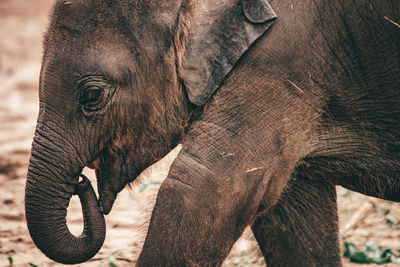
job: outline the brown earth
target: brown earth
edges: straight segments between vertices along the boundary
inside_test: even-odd
[[[41,40],[47,24],[52,0],[25,1],[19,0],[0,0],[0,154],[0,266],[9,266],[9,258],[13,260],[13,266],[28,266],[32,263],[38,266],[60,266],[45,257],[33,244],[27,230],[24,214],[24,188],[29,154],[38,108],[38,81],[41,57]],[[148,221],[158,188],[158,184],[149,186],[141,192],[143,185],[124,190],[119,196],[111,214],[106,217],[108,230],[105,244],[99,253],[90,261],[78,266],[108,266],[110,261],[119,266],[132,266],[138,257],[145,235]],[[361,218],[365,217],[343,234],[346,240],[362,246],[368,241],[375,241],[385,248],[400,249],[400,203],[382,202],[350,192],[342,188],[338,189],[341,232],[345,232],[345,226],[356,212],[361,210]],[[223,265],[227,266],[266,266],[249,228],[243,236],[236,244]],[[143,183],[161,182],[167,174],[169,166],[179,149],[177,148],[163,160],[150,168],[142,175]],[[77,197],[73,199],[68,210],[68,219],[70,230],[78,235],[82,229],[81,211]],[[93,173],[89,170],[85,170],[90,179],[94,181]],[[344,266],[359,266],[358,264],[350,263],[345,260]],[[381,266],[396,266],[394,263]],[[368,204],[371,199],[375,206]]]

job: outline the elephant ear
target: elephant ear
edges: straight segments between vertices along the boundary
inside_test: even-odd
[[[239,59],[249,48],[255,40],[259,38],[271,25],[273,21],[277,16],[270,5],[267,0],[238,0],[234,1],[230,0],[204,0],[195,2],[201,3],[193,8],[186,38],[184,50],[179,68],[179,72],[185,86],[188,97],[191,102],[196,105],[201,105],[205,103],[217,89]]]

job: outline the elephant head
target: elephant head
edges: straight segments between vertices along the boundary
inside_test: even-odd
[[[249,47],[270,25],[275,15],[266,0],[228,1],[122,1],[86,1],[74,0],[56,2],[44,43],[44,53],[40,79],[40,108],[34,137],[26,187],[26,215],[29,231],[36,245],[49,257],[58,262],[71,264],[86,261],[100,249],[104,239],[105,227],[103,215],[109,213],[118,193],[144,169],[166,154],[182,137],[195,109],[207,101],[239,58]],[[81,199],[85,225],[83,234],[79,237],[72,236],[66,225],[66,212],[71,196],[76,193]],[[96,169],[100,204],[86,179],[80,184],[78,180],[85,165]]]

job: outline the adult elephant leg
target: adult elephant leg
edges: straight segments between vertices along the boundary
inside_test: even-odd
[[[271,207],[276,203],[282,191],[298,163],[309,151],[311,119],[305,113],[310,112],[300,99],[275,84],[248,94],[242,93],[242,86],[248,82],[226,82],[227,91],[220,90],[207,107],[201,119],[192,124],[190,129],[184,140],[182,150],[172,165],[167,178],[160,188],[143,249],[138,261],[138,266],[197,266],[218,266],[228,254],[235,241],[239,238],[246,226],[253,223],[266,191],[269,197],[264,206]],[[246,75],[240,77],[247,80]],[[256,86],[258,80],[253,80]]]
[[[263,176],[264,170],[255,170],[243,175],[243,180],[255,181],[247,187],[241,186],[237,183],[229,183],[227,178],[219,175],[196,158],[184,151],[182,151],[172,166],[169,175],[159,190],[157,201],[153,211],[149,229],[143,249],[138,262],[138,266],[220,266],[228,254],[236,240],[240,237],[245,228],[254,217],[265,190],[267,177]]]
[[[289,191],[282,194],[278,203],[268,212],[258,217],[252,226],[253,231],[266,261],[268,267],[283,266],[341,266],[341,262],[338,229],[338,221],[335,186],[319,181],[312,181],[301,177],[297,177],[290,186]]]
[[[196,123],[185,138],[182,150],[172,165],[167,178],[160,188],[143,249],[138,261],[138,266],[219,266],[228,254],[236,240],[240,237],[246,226],[251,224],[257,215],[261,202],[265,196],[265,192],[269,192],[269,200],[262,205],[271,207],[276,203],[298,161],[299,155],[282,149],[281,134],[276,124],[280,124],[277,119],[264,120],[268,127],[260,123],[229,128],[221,122],[237,121],[237,117],[227,120],[219,120],[220,112],[215,112],[217,118],[211,115]],[[291,139],[286,139],[287,144],[291,144]],[[211,113],[215,107],[209,107]],[[270,118],[276,113],[271,112]],[[264,114],[251,113],[260,116]],[[298,135],[293,135],[297,141]]]

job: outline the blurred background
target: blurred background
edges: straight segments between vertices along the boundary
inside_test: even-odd
[[[42,52],[42,37],[45,31],[53,0],[0,0],[0,208],[0,266],[61,266],[45,257],[34,245],[27,230],[24,212],[24,188],[31,144],[38,111],[38,82]],[[344,259],[344,266],[358,266],[362,263],[367,263],[371,266],[400,266],[400,203],[393,203],[363,196],[338,187],[340,222]],[[148,224],[148,220],[152,210],[159,185],[166,176],[171,163],[179,151],[179,146],[161,161],[148,169],[141,175],[141,179],[132,189],[127,188],[120,194],[110,215],[106,217],[108,231],[105,243],[100,252],[91,261],[77,266],[132,266],[136,261],[141,250]],[[240,240],[236,243],[230,255],[225,261],[224,266],[266,266],[251,232],[248,228]],[[71,231],[79,235],[82,230],[81,210],[78,198],[74,196],[68,210],[68,224]],[[86,175],[95,183],[94,174],[89,170],[85,170]]]

